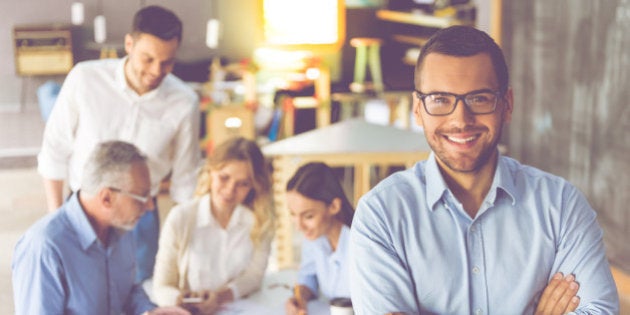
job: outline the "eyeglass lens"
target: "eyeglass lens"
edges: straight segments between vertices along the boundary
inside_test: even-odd
[[[496,93],[490,92],[479,92],[465,95],[458,95],[447,93],[434,93],[423,95],[422,100],[428,113],[432,115],[446,115],[453,112],[459,100],[462,100],[471,112],[475,114],[486,114],[494,111],[498,98]]]

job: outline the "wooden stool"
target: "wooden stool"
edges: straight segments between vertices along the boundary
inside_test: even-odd
[[[382,40],[375,38],[352,38],[350,41],[350,45],[356,48],[355,64],[354,73],[354,78],[353,82],[350,86],[350,90],[359,93],[366,91],[365,77],[366,71],[366,67],[369,66],[372,79],[373,90],[376,92],[382,92],[384,87],[383,86],[380,56],[380,48]]]
[[[118,56],[117,49],[112,47],[103,46],[100,51],[100,59],[117,58],[118,58]]]

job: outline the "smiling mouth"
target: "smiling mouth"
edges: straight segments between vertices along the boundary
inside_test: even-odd
[[[461,144],[465,144],[473,141],[477,139],[478,138],[478,134],[474,136],[467,137],[465,138],[449,136],[445,136],[445,138],[452,142],[458,143]]]

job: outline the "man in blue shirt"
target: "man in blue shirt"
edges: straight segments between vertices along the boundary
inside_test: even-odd
[[[455,26],[438,31],[423,47],[416,66],[413,113],[417,124],[423,127],[426,139],[432,149],[430,157],[410,169],[390,176],[361,198],[354,219],[351,234],[351,290],[353,306],[357,314],[562,314],[572,311],[576,314],[618,314],[618,297],[608,264],[596,215],[583,195],[565,180],[500,155],[497,149],[503,123],[510,122],[513,106],[513,96],[508,84],[508,70],[501,49],[487,34],[471,27]]]
[[[144,314],[189,314],[185,310],[178,308],[168,308],[156,309],[139,284],[134,283],[135,266],[134,243],[131,233],[125,233],[133,229],[140,217],[149,209],[154,209],[153,200],[150,196],[150,177],[146,159],[133,144],[119,141],[112,141],[99,144],[88,159],[85,166],[81,189],[70,197],[56,212],[49,214],[34,224],[17,243],[12,264],[15,307],[16,314]]]

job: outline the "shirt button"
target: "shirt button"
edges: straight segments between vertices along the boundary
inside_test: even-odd
[[[472,271],[474,274],[478,274],[480,272],[480,268],[479,268],[476,266],[475,265],[472,269]]]
[[[474,313],[476,314],[474,315],[482,315],[483,313],[484,312],[480,309],[476,309]]]
[[[476,232],[476,225],[471,225],[470,230],[472,232]]]

